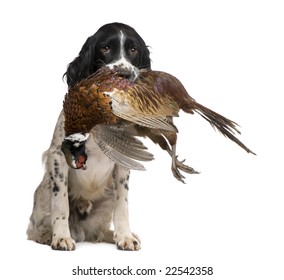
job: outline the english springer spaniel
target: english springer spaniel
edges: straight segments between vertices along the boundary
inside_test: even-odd
[[[42,181],[36,190],[34,196],[34,205],[27,231],[28,238],[42,244],[49,244],[53,249],[62,250],[75,250],[75,242],[87,241],[115,243],[119,249],[128,250],[140,250],[140,238],[130,230],[128,218],[128,183],[130,171],[124,167],[116,164],[106,157],[90,136],[86,144],[86,150],[88,154],[88,170],[77,170],[69,168],[61,149],[61,144],[64,138],[64,116],[61,111],[56,125],[50,147],[43,155],[45,166],[45,172]],[[132,27],[121,23],[111,23],[103,26],[92,36],[87,39],[78,55],[68,66],[65,74],[68,86],[71,87],[82,79],[86,78],[103,66],[114,68],[129,79],[134,81],[139,75],[139,69],[150,68],[150,63],[149,51],[144,41]],[[114,231],[110,229],[113,217]]]

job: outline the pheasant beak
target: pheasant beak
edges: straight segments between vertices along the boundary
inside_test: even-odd
[[[89,135],[87,134],[86,136],[80,133],[76,133],[64,138],[64,141],[62,142],[61,149],[65,156],[66,161],[68,165],[72,168],[77,169],[81,169],[85,170],[87,167],[86,162],[88,157],[85,151],[86,147],[85,148],[85,143]]]

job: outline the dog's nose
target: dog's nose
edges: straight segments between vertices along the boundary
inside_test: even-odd
[[[135,82],[139,75],[139,69],[135,67],[131,68],[115,66],[113,69],[120,75],[132,82]]]

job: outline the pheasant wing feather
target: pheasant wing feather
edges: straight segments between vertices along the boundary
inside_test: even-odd
[[[148,149],[144,146],[142,142],[135,137],[129,134],[123,130],[118,128],[114,126],[104,126],[98,125],[91,130],[91,133],[94,140],[98,145],[104,154],[113,161],[129,169],[140,170],[145,170],[144,166],[135,160],[142,161],[149,161],[154,159],[153,155],[145,150]]]
[[[143,170],[145,169],[143,165],[137,162],[136,160],[141,161],[150,161],[154,159],[153,155],[147,151],[147,147],[145,147],[143,143],[131,134],[133,130],[131,126],[114,126],[98,125],[91,130],[94,140],[99,146],[105,155],[115,162],[124,166],[130,169]]]
[[[147,100],[146,91],[139,91],[135,85],[135,89],[131,88],[126,92],[115,88],[110,92],[105,92],[105,94],[109,95],[112,103],[112,113],[117,116],[123,119],[136,124],[150,128],[167,130],[177,132],[177,129],[174,125],[169,119],[169,116],[178,116],[177,112],[180,111],[176,103],[172,103],[167,99],[161,99],[156,102],[156,106],[153,108],[153,100]]]

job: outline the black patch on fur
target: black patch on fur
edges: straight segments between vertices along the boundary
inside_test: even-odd
[[[52,175],[52,172],[50,172],[49,175],[51,180],[53,181],[54,179]]]
[[[124,187],[126,190],[129,190],[128,184],[126,183],[125,182]]]
[[[77,212],[79,220],[86,220],[88,216],[88,213],[86,211],[82,213],[78,210],[80,209],[77,209]]]
[[[58,185],[57,185],[55,181],[53,184],[54,185],[53,188],[53,192],[58,192],[60,189]]]
[[[55,177],[57,177],[59,173],[59,168],[58,167],[54,167]]]
[[[57,160],[54,160],[54,167],[55,177],[58,177],[59,175],[59,164]]]

